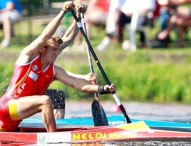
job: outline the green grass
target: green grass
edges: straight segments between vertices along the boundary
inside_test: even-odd
[[[107,50],[100,52],[95,51],[105,71],[111,82],[115,84],[117,89],[117,92],[121,100],[126,101],[159,102],[180,102],[188,104],[191,103],[191,74],[190,76],[191,68],[191,49],[187,47],[183,49],[178,48],[173,44],[169,49],[142,49],[140,48],[134,53],[129,52],[122,50],[121,46],[113,43]],[[6,50],[1,52],[1,61],[4,61],[0,65],[1,74],[0,79],[1,89],[0,93],[1,95],[5,92],[12,74],[13,65],[21,50],[23,48],[38,36],[38,34],[42,31],[43,27],[33,23],[32,37],[27,36],[28,26],[27,28],[27,23],[23,24],[19,23],[16,27],[16,36],[13,40],[12,46]],[[65,69],[72,72],[84,74],[89,73],[89,69],[86,52],[79,52],[70,50],[61,54],[56,63],[56,64],[61,66]],[[93,97],[69,88],[63,85],[59,82],[55,82],[49,87],[52,88],[64,90],[71,99],[75,98],[77,99]],[[99,28],[94,28],[92,31],[92,35],[90,40],[93,48],[100,43],[104,35],[104,30]],[[95,62],[94,63],[95,71],[98,75],[98,84],[106,84]],[[102,100],[113,100],[111,95],[106,95],[102,96]],[[19,29],[22,28],[22,31]]]

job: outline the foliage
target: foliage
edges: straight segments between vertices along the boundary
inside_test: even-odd
[[[104,69],[111,82],[115,84],[117,88],[118,94],[121,100],[127,101],[162,102],[176,102],[191,103],[191,97],[190,99],[191,89],[190,85],[191,83],[191,78],[190,74],[191,70],[191,67],[189,59],[191,54],[190,54],[182,60],[179,59],[178,54],[176,59],[178,59],[179,63],[175,63],[173,60],[167,59],[162,58],[159,62],[155,62],[151,59],[154,55],[163,54],[162,50],[156,52],[156,54],[151,51],[146,52],[142,50],[139,50],[135,53],[124,52],[123,50],[119,50],[113,51],[111,47],[112,51],[107,53],[105,52],[101,53],[97,52],[97,54]],[[73,58],[70,60],[63,61],[67,55],[71,56],[72,52],[62,56],[62,61],[66,63],[60,63],[60,60],[57,62],[67,70],[71,71],[75,73],[80,73],[84,74],[89,72],[88,64],[84,62],[83,58],[81,62],[77,59],[76,59],[78,55],[82,57],[86,59],[86,54],[73,52]],[[75,95],[82,97],[85,95],[76,91],[61,85],[60,87],[69,93],[68,96],[76,97]],[[97,66],[95,64],[95,71],[98,75],[98,84],[106,84]],[[107,100],[108,99],[113,100],[111,95],[103,95],[103,99]],[[171,56],[170,54],[174,55],[174,49],[172,52],[168,51],[168,54]]]
[[[137,101],[164,102],[176,102],[191,103],[191,97],[190,99],[191,91],[191,74],[190,76],[191,68],[191,51],[189,47],[182,49],[177,48],[161,49],[154,50],[150,49],[145,50],[139,48],[136,52],[132,53],[127,51],[122,50],[120,45],[114,44],[102,52],[97,52],[96,48],[95,51],[105,71],[111,82],[115,84],[117,88],[117,92],[121,100],[128,101]],[[7,61],[0,64],[0,68],[1,72],[0,77],[0,81],[1,85],[0,92],[1,96],[5,92],[11,77],[13,69],[13,65],[21,49],[34,39],[41,32],[42,28],[35,24],[35,29],[32,35],[32,37],[28,37],[25,28],[27,24],[18,24],[17,29],[20,29],[19,25],[22,25],[23,31],[17,31],[17,37],[13,38],[13,45],[1,54],[1,59]],[[56,64],[61,66],[65,69],[72,72],[84,74],[89,73],[89,69],[86,52],[81,52],[69,50],[61,54],[56,63]],[[51,88],[60,89],[66,91],[68,97],[73,98],[79,98],[89,97],[93,98],[93,96],[88,95],[67,87],[63,85],[59,82],[55,82],[49,87]],[[91,37],[90,39],[94,49],[96,45],[100,43],[104,35],[104,29],[96,28],[91,30]],[[95,62],[94,62],[95,71],[98,75],[98,84],[106,84]],[[100,98],[107,100],[114,100],[112,95],[105,95]]]
[[[0,68],[1,73],[0,76],[0,95],[3,95],[5,93],[6,89],[8,86],[8,84],[11,78],[12,72],[13,68],[12,70],[13,66],[12,63],[8,62],[4,63],[1,63]]]

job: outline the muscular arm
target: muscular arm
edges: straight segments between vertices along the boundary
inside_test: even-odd
[[[64,84],[68,86],[76,89],[82,92],[89,93],[93,93],[98,92],[98,85],[92,85],[90,81],[87,81],[87,80],[82,77],[84,76],[77,76],[74,74],[65,72],[62,68],[55,66],[55,78],[60,81]]]
[[[22,50],[21,54],[16,63],[19,64],[24,64],[29,62],[35,57],[36,57],[40,50],[41,49],[43,48],[47,41],[55,32],[61,21],[65,14],[64,10],[63,12],[62,10],[45,28],[38,38],[33,41],[32,43]]]
[[[67,30],[62,38],[63,42],[61,46],[61,48],[62,50],[70,44],[74,39],[78,33],[79,32],[76,21],[74,20],[72,24]]]
[[[85,79],[85,80],[93,82],[96,81],[97,77],[96,73],[90,73],[85,75],[75,74],[67,71],[67,75],[68,74],[75,77]]]
[[[78,29],[76,21],[74,20],[72,24],[68,29],[64,35],[62,39],[63,41],[61,48],[62,50],[70,44],[74,39],[77,35],[79,31],[79,29]],[[81,4],[77,4],[79,5],[76,5],[77,17],[80,18],[80,13],[84,11],[85,11],[85,6]]]

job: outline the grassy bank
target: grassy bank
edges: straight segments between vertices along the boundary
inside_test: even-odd
[[[97,54],[103,67],[111,82],[115,84],[117,88],[118,94],[121,100],[128,101],[141,101],[164,102],[176,102],[191,103],[191,97],[190,99],[191,91],[191,74],[190,76],[191,68],[190,62],[191,60],[191,55],[187,53],[187,55],[182,58],[182,56],[177,54],[177,55],[169,51],[163,54],[165,52],[159,51],[155,52],[150,50],[146,51],[140,50],[135,53],[131,54],[122,50],[113,50],[113,51],[101,53],[98,52]],[[62,53],[55,64],[60,65],[67,70],[72,72],[85,74],[89,72],[89,69],[87,61],[87,57],[85,52],[71,52]],[[5,90],[12,74],[13,66],[12,61],[1,63],[0,67],[1,73],[0,79],[1,83],[1,95]],[[54,82],[50,88],[65,90],[68,94],[68,96],[77,98],[80,97],[87,97],[90,95],[83,94],[64,86],[58,82]],[[95,70],[98,75],[98,84],[104,84],[104,80],[100,73],[100,71],[95,64]],[[110,99],[113,97],[111,96],[103,96],[104,99]],[[13,55],[11,53],[10,57]]]
[[[111,45],[113,46],[108,47],[106,51],[100,52],[95,51],[103,67],[111,82],[115,84],[117,88],[118,94],[121,100],[126,101],[135,101],[168,102],[174,102],[191,103],[191,57],[191,52],[190,48],[178,49],[180,48],[172,49],[174,48],[153,50],[149,49],[138,49],[138,52],[132,53],[122,50],[120,46],[116,45]],[[0,68],[1,72],[0,77],[0,94],[2,95],[5,91],[7,87],[11,77],[14,63],[20,51],[28,42],[28,40],[25,34],[21,34],[13,39],[13,45],[5,51],[1,51],[1,61]],[[76,73],[80,73],[85,74],[89,72],[89,70],[86,52],[79,52],[72,50],[70,50],[60,55],[60,56],[55,64],[60,65],[67,70]],[[85,94],[79,92],[64,86],[60,82],[55,82],[49,87],[52,88],[65,90],[68,96],[72,98],[79,98],[89,97],[89,95]],[[92,35],[91,42],[94,47],[100,42],[104,34],[104,30],[94,30]],[[98,75],[98,84],[105,84],[103,79],[97,66],[95,65],[95,70]],[[111,99],[114,98],[110,95],[104,96],[103,95],[103,99]],[[97,36],[96,31],[100,32],[100,36]],[[40,32],[36,32],[35,35],[39,33]]]
[[[155,53],[154,51],[144,51],[142,50],[135,53],[131,54],[122,50],[114,50],[109,53],[108,52],[100,53],[96,53],[99,57],[105,71],[111,81],[117,86],[117,90],[119,95],[121,99],[126,101],[130,100],[139,101],[165,102],[179,102],[190,103],[191,101],[190,94],[191,90],[190,85],[191,81],[191,77],[190,73],[191,71],[190,58],[191,57],[188,53],[186,56],[173,53],[169,51],[165,53],[161,51]],[[69,70],[78,73],[87,73],[89,70],[86,60],[80,59],[77,53],[75,57],[74,53],[71,60],[64,60],[68,57],[63,56],[63,66]],[[98,83],[104,84],[104,80],[100,73],[100,72],[96,65],[96,71],[98,74]],[[80,54],[81,57],[87,59],[85,54]],[[110,95],[104,98],[112,98]],[[78,94],[74,91],[71,91],[76,94]]]

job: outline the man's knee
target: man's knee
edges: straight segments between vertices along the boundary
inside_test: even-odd
[[[42,95],[41,98],[42,105],[47,106],[51,106],[53,109],[53,106],[52,101],[50,97],[46,95]]]

